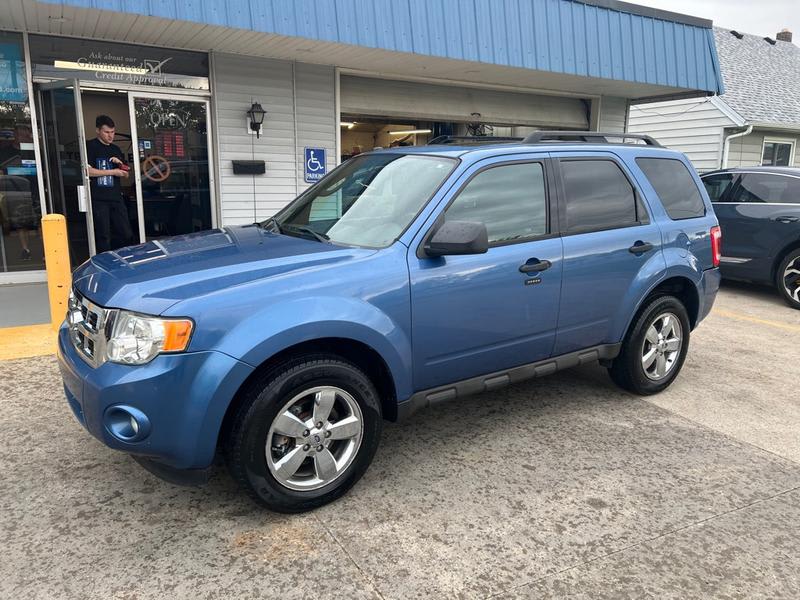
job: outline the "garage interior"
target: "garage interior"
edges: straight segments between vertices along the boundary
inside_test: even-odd
[[[582,98],[452,85],[441,85],[415,81],[390,80],[346,74],[340,76],[340,103],[341,159],[346,160],[357,154],[380,148],[423,145],[440,136],[476,136],[523,137],[534,131],[544,129],[587,130],[591,120],[592,100]]]

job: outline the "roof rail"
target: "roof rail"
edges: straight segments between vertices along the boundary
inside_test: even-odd
[[[427,145],[465,144],[488,144],[514,142],[522,142],[523,138],[519,137],[485,136],[463,136],[443,135],[435,138],[428,142]]]
[[[609,142],[608,138],[612,138],[621,139],[624,145],[626,139],[642,140],[647,146],[662,147],[660,143],[650,136],[643,134],[638,134],[614,132],[578,131],[537,131],[524,138],[523,143],[528,144],[535,144],[555,141],[556,142],[599,143],[606,144],[615,142]]]

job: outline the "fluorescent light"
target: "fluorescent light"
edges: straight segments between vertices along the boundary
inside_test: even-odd
[[[351,122],[341,121],[340,124],[341,127],[348,127],[346,128],[351,129],[358,123],[354,122]]]
[[[99,63],[80,63],[71,61],[55,60],[54,67],[58,68],[74,70],[97,71],[102,71],[120,73],[145,75],[149,72],[147,69],[135,67],[120,66],[111,64]]]
[[[433,131],[430,129],[417,129],[413,130],[395,131],[391,131],[387,134],[392,135],[396,135],[419,134],[428,134]]]

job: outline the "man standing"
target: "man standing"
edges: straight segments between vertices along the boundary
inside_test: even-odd
[[[118,146],[113,143],[115,132],[115,122],[105,114],[96,117],[97,137],[87,143],[88,171],[90,182],[93,218],[96,249],[98,253],[112,249],[112,238],[117,245],[129,243],[132,235],[126,207],[122,198],[121,178],[128,178],[128,170],[124,168],[123,154]]]

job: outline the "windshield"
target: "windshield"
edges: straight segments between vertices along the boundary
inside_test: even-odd
[[[456,160],[442,157],[382,153],[359,156],[346,162],[280,212],[275,219],[282,232],[291,235],[308,235],[348,245],[372,247],[386,247],[398,238],[454,168]]]

